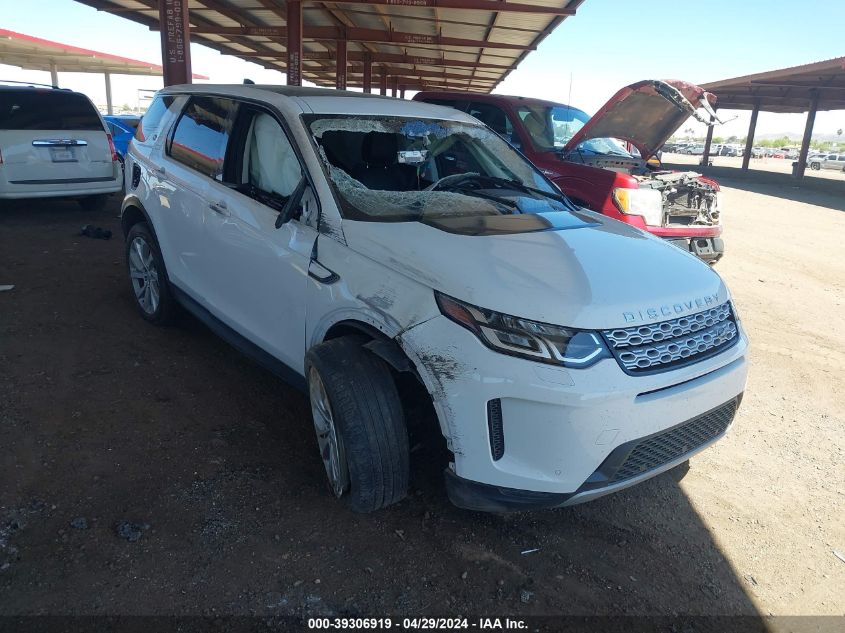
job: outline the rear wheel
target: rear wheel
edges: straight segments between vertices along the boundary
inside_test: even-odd
[[[78,202],[84,211],[99,211],[104,208],[108,200],[108,196],[104,194],[91,196],[78,199]]]
[[[811,169],[814,170],[820,170],[820,163],[816,162],[814,162],[810,164]]]
[[[306,375],[317,441],[331,491],[338,498],[345,497],[350,508],[357,512],[370,512],[400,501],[406,496],[409,482],[409,446],[403,411],[395,383],[388,364],[361,346],[366,340],[356,336],[345,336],[322,343],[309,351],[306,357]]]
[[[171,322],[177,311],[177,304],[170,291],[165,268],[158,246],[146,222],[139,222],[131,227],[126,240],[126,260],[132,291],[138,308],[143,318],[157,325],[163,325]]]

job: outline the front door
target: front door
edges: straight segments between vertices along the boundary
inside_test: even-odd
[[[217,198],[210,200],[205,212],[209,274],[214,280],[214,291],[208,298],[214,312],[232,328],[298,372],[303,372],[305,336],[305,314],[308,267],[318,231],[298,217],[276,228],[275,224],[281,208],[303,178],[303,168],[280,122],[269,112],[256,106],[242,104],[235,124],[222,180],[225,187]]]

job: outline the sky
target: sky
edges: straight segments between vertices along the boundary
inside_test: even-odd
[[[813,62],[845,55],[845,0],[707,0],[585,0],[574,17],[566,19],[495,91],[500,93],[536,97],[569,103],[592,114],[621,87],[642,79],[679,79],[700,83]],[[121,17],[102,12],[70,0],[0,0],[0,27],[56,41],[160,64],[159,33]],[[191,48],[193,71],[210,77],[214,83],[240,83],[247,77],[259,83],[285,83],[284,75],[194,44]],[[138,89],[160,89],[161,77],[112,76],[115,106],[138,104]],[[760,113],[757,134],[803,133],[805,118],[803,114]],[[103,76],[60,72],[59,85],[86,93],[98,104],[106,103]],[[716,136],[746,135],[750,113],[739,111],[721,111],[725,123],[716,127]],[[0,79],[50,83],[49,73],[25,70],[0,64]],[[814,132],[827,135],[845,127],[845,111],[818,113]],[[704,125],[696,124],[697,132],[703,135]]]

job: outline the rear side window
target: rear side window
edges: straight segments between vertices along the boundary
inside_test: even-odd
[[[174,101],[176,97],[165,95],[156,96],[145,114],[137,125],[134,139],[139,142],[154,141],[156,138],[163,118]]]
[[[229,99],[213,97],[196,97],[190,101],[177,124],[170,142],[169,153],[172,158],[212,178],[216,178],[221,172],[237,104]]]
[[[53,89],[28,89],[24,90],[0,90],[0,130],[104,130],[98,113],[90,101],[82,94]]]

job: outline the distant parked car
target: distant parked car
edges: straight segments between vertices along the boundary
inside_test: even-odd
[[[0,199],[15,199],[61,197],[75,197],[83,208],[93,211],[105,205],[107,195],[122,190],[122,176],[118,156],[111,136],[102,118],[88,97],[80,93],[55,88],[24,86],[0,86]]]
[[[115,147],[121,159],[125,156],[129,143],[135,134],[140,121],[140,117],[133,115],[108,115],[103,117],[112,136]]]
[[[774,158],[782,159],[786,158],[786,152],[783,152],[785,151],[779,149],[775,149],[774,151],[773,149],[771,156]]]
[[[827,169],[845,171],[845,154],[830,154],[813,159],[809,163],[810,168],[814,170]]]
[[[687,153],[693,155],[703,155],[705,147],[704,145],[697,144],[689,147]]]

